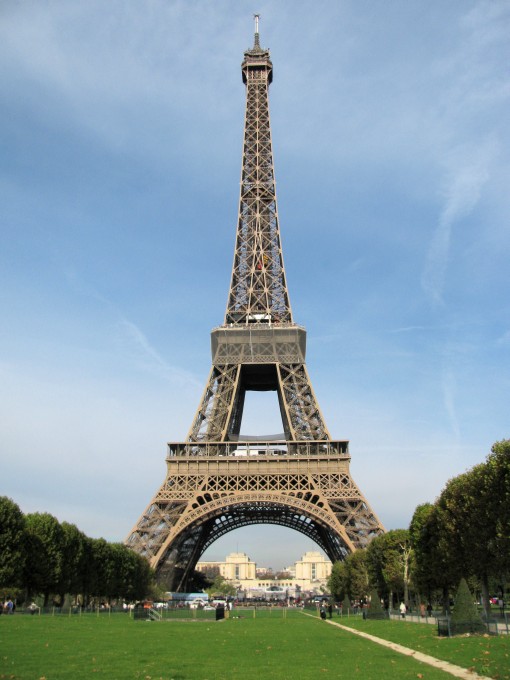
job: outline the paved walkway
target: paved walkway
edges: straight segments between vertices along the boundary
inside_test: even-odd
[[[396,652],[413,658],[421,662],[444,671],[456,677],[466,680],[492,680],[486,676],[481,676],[474,672],[469,670],[401,645],[366,633],[349,627],[336,622],[332,619],[326,619],[326,623],[338,627],[347,632],[357,635],[377,644],[384,646]],[[311,616],[311,614],[305,614]]]

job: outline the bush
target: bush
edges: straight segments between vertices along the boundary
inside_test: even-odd
[[[454,601],[455,602],[451,618],[451,634],[456,635],[468,633],[477,633],[485,631],[485,626],[479,614],[472,595],[464,577],[460,582]]]
[[[383,608],[381,604],[380,597],[375,589],[371,592],[370,599],[370,604],[369,608],[365,611],[365,617],[371,619],[383,619],[387,618],[387,614]]]

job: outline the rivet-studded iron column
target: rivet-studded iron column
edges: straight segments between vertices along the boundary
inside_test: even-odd
[[[333,561],[341,559],[385,530],[350,476],[348,442],[332,440],[314,394],[306,367],[306,330],[293,322],[282,254],[276,195],[269,112],[268,88],[274,73],[268,50],[260,48],[257,14],[254,46],[245,53],[241,71],[246,88],[246,109],[239,211],[231,282],[224,324],[211,332],[212,366],[204,393],[185,442],[168,444],[167,477],[126,540],[127,545],[149,558],[161,583],[170,589],[185,589],[187,579],[204,550],[220,536],[236,528],[257,523],[279,524],[299,531],[314,540]],[[283,434],[252,438],[242,437],[240,433],[246,391],[277,391]]]

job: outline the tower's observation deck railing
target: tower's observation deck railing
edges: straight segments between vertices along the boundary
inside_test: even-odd
[[[177,457],[230,457],[236,459],[240,458],[255,457],[259,460],[264,458],[287,457],[322,457],[350,460],[347,440],[298,441],[272,440],[260,441],[241,440],[233,442],[176,442],[168,443],[168,452],[167,459],[173,459]]]
[[[277,362],[295,364],[301,364],[305,362],[306,346],[306,332],[304,328],[292,323],[259,323],[225,325],[215,328],[211,334],[211,345],[213,365],[238,363],[247,364],[260,364]]]

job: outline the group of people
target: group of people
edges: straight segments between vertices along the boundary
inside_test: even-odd
[[[429,618],[432,614],[433,608],[430,602],[426,607],[424,603],[420,603],[420,614],[423,619],[427,615]],[[405,618],[405,616],[408,611],[406,604],[402,601],[399,607],[400,613],[402,618]]]
[[[15,609],[15,605],[11,598],[8,598],[3,604],[0,600],[0,614],[4,613],[7,614],[13,614]]]
[[[332,604],[331,603],[327,604],[326,602],[323,602],[320,607],[320,611],[319,609],[321,619],[326,619],[327,614],[329,614],[329,618],[332,618],[333,608]]]

